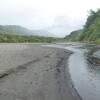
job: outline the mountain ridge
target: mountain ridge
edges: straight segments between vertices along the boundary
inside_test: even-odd
[[[40,36],[49,37],[53,37],[53,34],[45,30],[38,30],[40,29],[36,30],[37,29],[34,30],[28,29],[24,27],[17,25],[0,25],[0,33],[6,34],[19,35],[27,35]],[[49,34],[49,35],[48,36],[48,34]]]

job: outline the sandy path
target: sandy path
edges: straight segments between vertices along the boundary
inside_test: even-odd
[[[42,47],[37,45],[29,44],[25,45],[17,44],[5,44],[7,45],[2,45],[0,46],[1,50],[4,53],[1,53],[2,57],[0,57],[0,61],[2,62],[0,65],[5,66],[4,68],[2,67],[0,67],[2,70],[3,68],[2,74],[4,71],[5,73],[7,69],[11,69],[9,70],[9,72],[6,76],[1,78],[0,81],[0,100],[81,100],[77,93],[74,89],[71,83],[70,76],[67,69],[67,71],[65,71],[65,69],[66,61],[70,53],[69,52],[62,49],[58,49]],[[5,49],[6,53],[4,51]],[[13,70],[11,70],[12,69],[13,67]]]

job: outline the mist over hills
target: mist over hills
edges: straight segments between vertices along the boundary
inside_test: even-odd
[[[28,35],[26,36],[31,35],[35,36],[33,35],[38,36],[42,36],[49,37],[53,37],[55,36],[51,33],[45,30],[32,30],[25,28],[21,26],[15,25],[0,25],[0,33],[5,34],[19,35]]]
[[[46,30],[32,30],[32,33],[35,35],[47,37],[55,37],[57,36],[52,33]]]
[[[52,34],[47,31],[43,30],[30,30],[21,26],[15,25],[0,25],[0,43],[34,43],[32,42],[41,43],[51,43],[51,42],[56,40],[56,38],[54,38]]]

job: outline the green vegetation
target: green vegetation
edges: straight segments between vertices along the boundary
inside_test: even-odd
[[[83,33],[80,39],[80,40],[85,41],[91,41],[100,42],[99,39],[100,41],[100,10],[96,11],[98,12],[91,11],[90,15],[89,15],[85,26],[84,27]],[[90,21],[90,19],[91,19],[91,20]]]
[[[66,36],[64,39],[64,40],[71,41],[78,41],[79,40],[81,35],[83,31],[84,30],[78,30],[71,32],[70,35]]]
[[[38,36],[24,36],[18,35],[6,34],[0,33],[0,42],[7,43],[17,43],[30,42],[36,42],[41,43],[39,42],[46,43],[50,43],[56,40],[55,38],[49,37],[44,37],[40,36],[42,37]]]
[[[67,40],[76,41],[85,41],[92,42],[90,41],[95,42],[96,42],[100,43],[100,10],[99,8],[96,12],[92,10],[91,9],[85,25],[84,24],[84,28],[80,31],[82,32],[76,31],[72,32],[71,35],[67,36],[66,35],[66,40],[69,39]],[[73,34],[75,35],[72,35]]]
[[[0,29],[0,42],[7,43],[5,42],[10,43],[14,43],[21,42],[19,43],[26,42],[37,42],[41,43],[39,42],[46,43],[50,43],[56,40],[56,38],[49,37],[37,36],[33,35],[35,34],[31,35],[32,32],[29,30],[25,28],[18,26],[14,25],[10,25],[2,26],[1,24]]]

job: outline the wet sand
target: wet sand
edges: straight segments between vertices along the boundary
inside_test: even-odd
[[[0,47],[0,100],[81,100],[81,98],[78,94],[74,87],[70,78],[70,75],[68,70],[67,60],[71,53],[72,52],[62,49],[59,48],[59,49],[48,47],[43,47],[39,45],[29,44],[1,44]]]

